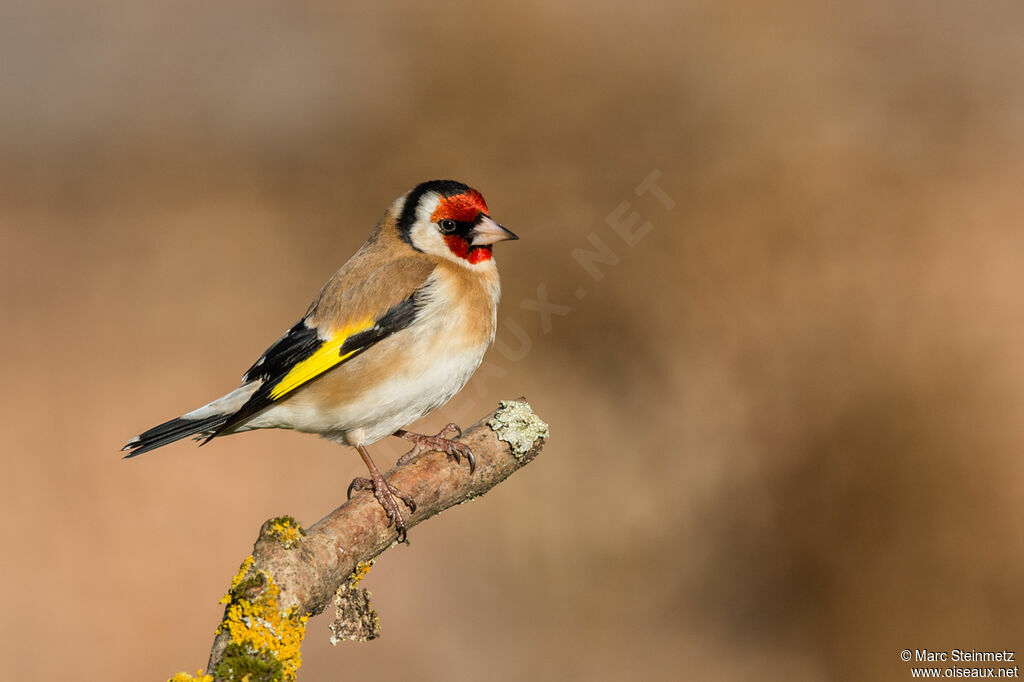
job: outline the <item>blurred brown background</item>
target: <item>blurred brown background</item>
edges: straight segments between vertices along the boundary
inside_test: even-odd
[[[910,679],[901,648],[1024,650],[1024,544],[1021,540],[1024,425],[1024,230],[1024,45],[1020,2],[788,3],[566,3],[385,5],[342,10],[325,3],[0,3],[0,253],[2,257],[3,582],[5,675],[18,680],[95,679],[156,680],[204,665],[225,588],[267,517],[288,512],[309,525],[335,507],[362,466],[355,454],[309,436],[277,431],[242,435],[197,450],[186,442],[126,463],[117,448],[139,431],[226,392],[264,348],[296,320],[323,281],[362,243],[386,204],[421,180],[449,176],[481,188],[497,218],[523,237],[496,249],[504,284],[500,346],[460,398],[419,425],[433,430],[455,416],[466,426],[501,399],[526,394],[553,429],[543,457],[482,499],[413,530],[411,546],[386,553],[366,580],[382,616],[382,639],[331,649],[326,616],[310,622],[301,680]],[[597,237],[619,258],[597,282],[571,255]],[[624,201],[653,227],[630,247],[606,223]],[[546,326],[529,307],[539,288],[564,309]],[[655,170],[670,201],[634,191]],[[378,461],[393,462],[401,443],[376,445]]]

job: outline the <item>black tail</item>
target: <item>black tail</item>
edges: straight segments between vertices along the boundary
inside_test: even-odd
[[[152,428],[129,441],[121,451],[129,451],[125,458],[131,458],[189,436],[198,434],[202,436],[210,433],[225,423],[227,415],[214,415],[209,417],[198,419],[176,418]]]

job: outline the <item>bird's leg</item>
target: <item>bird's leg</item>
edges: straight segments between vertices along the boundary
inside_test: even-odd
[[[415,501],[404,495],[386,481],[384,477],[372,460],[365,446],[357,444],[356,448],[368,468],[371,479],[359,478],[354,479],[348,488],[348,495],[350,499],[353,490],[363,490],[372,489],[377,500],[384,509],[388,519],[388,527],[394,524],[398,533],[398,542],[406,541],[407,529],[399,505],[395,498],[401,499],[414,513],[416,509]]]
[[[450,423],[434,436],[413,433],[402,429],[397,430],[393,435],[408,440],[415,445],[412,449],[397,460],[397,465],[401,466],[411,461],[425,451],[436,451],[443,452],[457,461],[461,463],[461,457],[465,455],[470,467],[470,473],[474,473],[476,464],[475,457],[469,447],[464,444],[445,437],[448,433],[455,433],[457,437],[462,435],[462,430],[455,423]]]

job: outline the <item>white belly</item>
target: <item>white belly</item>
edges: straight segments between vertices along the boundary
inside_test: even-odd
[[[484,352],[474,354],[464,353],[438,358],[416,376],[411,374],[386,381],[364,393],[360,399],[338,411],[336,418],[344,427],[324,436],[351,445],[373,443],[408,425],[446,403],[464,387],[481,362]]]

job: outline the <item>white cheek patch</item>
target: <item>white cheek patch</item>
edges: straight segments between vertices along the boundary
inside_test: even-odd
[[[410,238],[414,247],[425,253],[437,255],[442,255],[448,251],[447,246],[432,223],[419,221],[412,226],[410,233]]]
[[[416,210],[416,218],[409,232],[410,238],[414,247],[425,253],[442,256],[449,255],[449,250],[432,220],[433,214],[442,200],[438,194],[430,194],[422,197]]]

